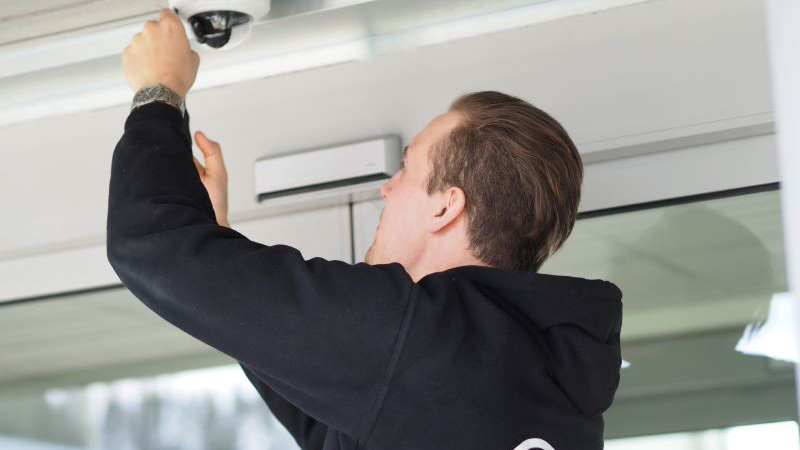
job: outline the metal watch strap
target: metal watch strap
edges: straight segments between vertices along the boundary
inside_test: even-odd
[[[146,104],[156,101],[167,103],[175,107],[184,115],[185,109],[184,100],[173,90],[162,84],[158,83],[144,86],[137,91],[134,96],[131,107],[131,111]]]

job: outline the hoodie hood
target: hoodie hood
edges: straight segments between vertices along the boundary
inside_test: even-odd
[[[529,334],[545,354],[548,373],[581,413],[590,416],[602,413],[610,406],[619,383],[621,365],[620,334],[622,318],[622,293],[616,285],[607,281],[476,266],[463,266],[456,269],[486,291],[488,297],[499,303],[529,330]]]

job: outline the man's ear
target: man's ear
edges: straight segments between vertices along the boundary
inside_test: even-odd
[[[429,218],[429,232],[435,233],[454,223],[459,216],[465,211],[466,203],[466,198],[462,189],[455,186],[451,186],[433,195],[432,208]]]

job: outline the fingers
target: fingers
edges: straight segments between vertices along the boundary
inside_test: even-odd
[[[167,8],[162,8],[159,12],[159,16],[158,20],[151,20],[146,22],[145,27],[151,22],[157,25],[159,22],[163,23],[167,30],[173,31],[179,28],[183,31],[183,26],[180,19],[178,15],[174,13],[171,9]]]
[[[144,24],[142,32],[150,30],[150,32],[154,32],[158,30],[160,24],[162,29],[169,29],[173,28],[176,24],[180,24],[180,20],[177,15],[173,13],[168,9],[160,9],[160,14],[158,20],[147,20]]]
[[[159,12],[159,20],[166,19],[172,21],[173,21],[178,18],[177,14],[174,13],[171,9],[167,8],[162,8]]]
[[[167,8],[162,8],[159,12],[159,18],[156,20],[146,20],[144,28],[146,29],[149,27],[156,27],[160,23],[173,24],[180,24],[180,20],[178,16],[171,9]]]
[[[198,130],[195,134],[195,138],[198,145],[201,149],[203,153],[206,158],[212,157],[221,156],[221,149],[220,145],[216,142],[208,138],[203,132]]]
[[[206,164],[208,169],[216,171],[218,169],[224,170],[224,162],[220,145],[216,142],[210,139],[201,131],[195,131],[195,141],[203,153]]]

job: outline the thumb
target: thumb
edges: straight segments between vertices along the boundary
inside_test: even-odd
[[[222,155],[221,146],[217,142],[210,139],[201,131],[197,130],[195,134],[195,141],[203,153],[207,168],[224,166]]]

